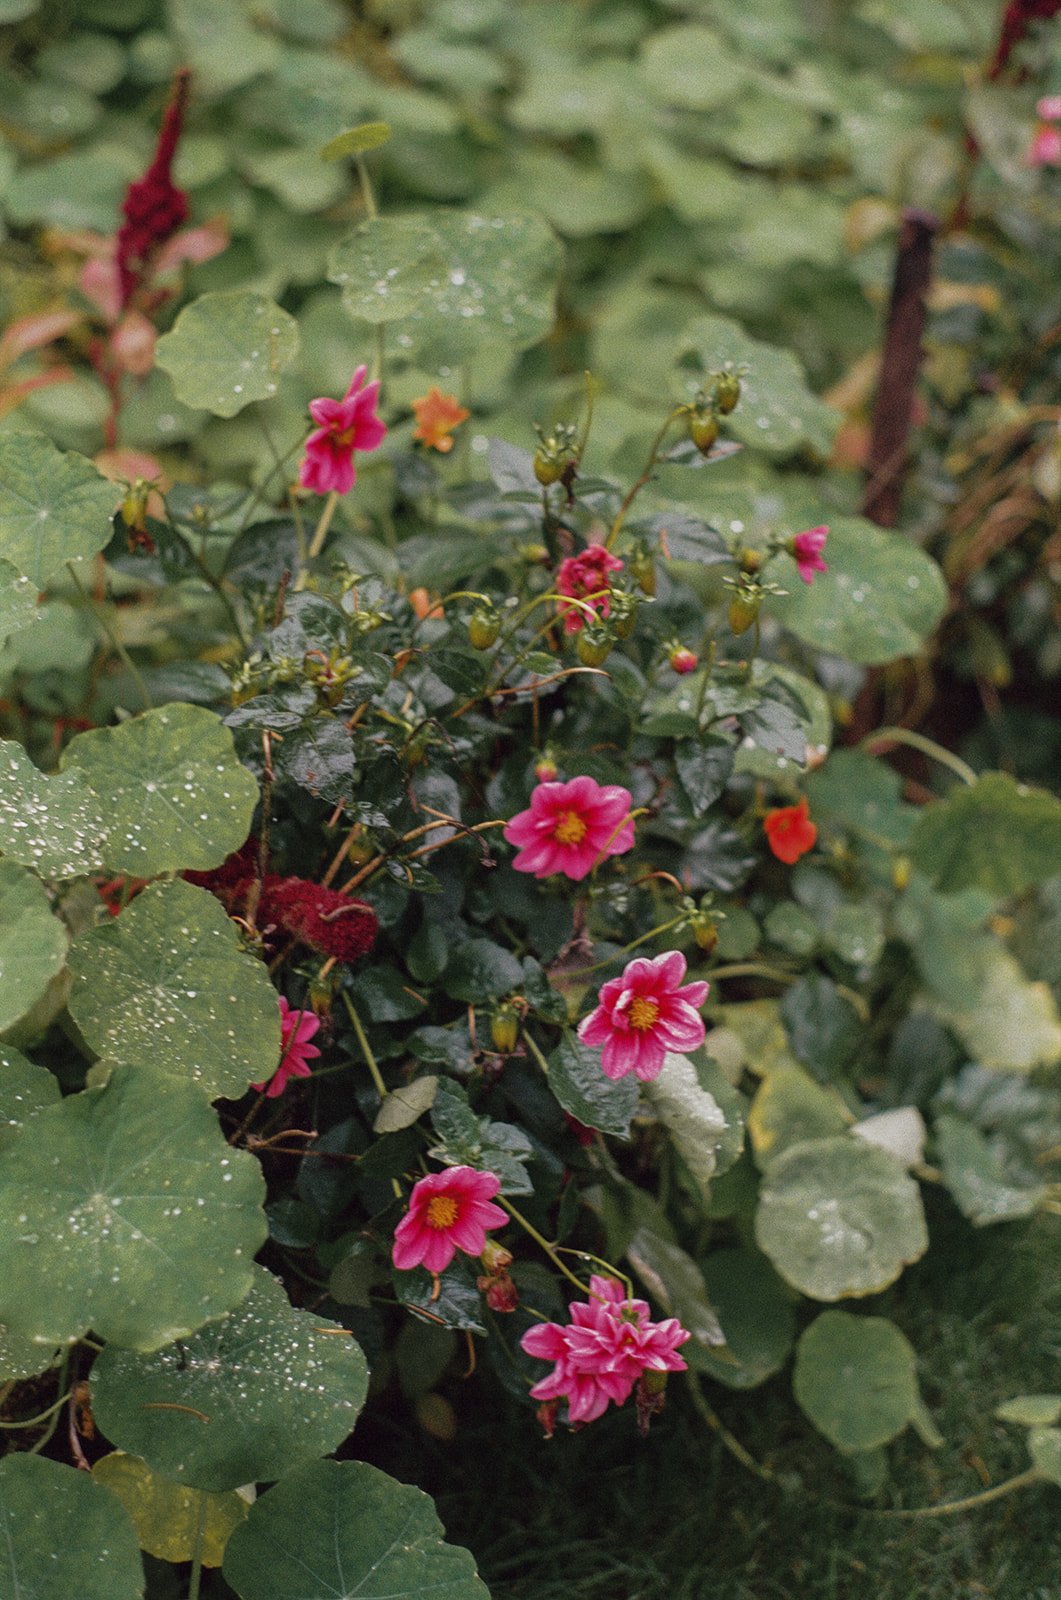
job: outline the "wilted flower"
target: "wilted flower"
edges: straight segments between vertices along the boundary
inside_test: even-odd
[[[518,871],[531,873],[539,879],[561,872],[575,881],[585,878],[600,859],[627,852],[634,845],[634,827],[630,815],[633,800],[629,791],[618,785],[601,786],[586,775],[568,781],[539,783],[532,793],[530,808],[514,816],[504,828],[504,839],[520,847],[511,865]]]
[[[643,1081],[650,1081],[660,1074],[667,1052],[696,1049],[705,1039],[705,1025],[697,1009],[704,1004],[710,985],[702,980],[683,985],[687,963],[681,952],[671,951],[652,959],[636,958],[628,963],[622,975],[602,985],[597,1008],[579,1025],[578,1036],[584,1044],[602,1048],[601,1068],[609,1078],[618,1079],[632,1072]]]
[[[339,494],[347,493],[357,479],[353,460],[355,451],[372,451],[383,442],[387,429],[375,410],[379,391],[378,381],[364,385],[368,367],[361,365],[356,369],[347,392],[340,401],[324,397],[312,399],[309,407],[312,418],[320,426],[307,437],[299,481],[302,487],[324,494],[334,491]]]

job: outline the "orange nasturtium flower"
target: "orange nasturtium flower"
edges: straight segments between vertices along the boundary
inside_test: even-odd
[[[418,423],[412,437],[425,445],[447,454],[453,447],[452,430],[469,418],[470,412],[459,404],[456,396],[444,393],[437,387],[432,387],[426,395],[413,400],[411,404]]]
[[[784,863],[792,865],[813,848],[817,838],[818,829],[810,817],[807,799],[803,796],[797,805],[768,811],[764,820],[764,827],[772,854]]]

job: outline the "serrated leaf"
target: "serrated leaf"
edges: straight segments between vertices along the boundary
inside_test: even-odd
[[[0,860],[0,1033],[11,1028],[31,1011],[63,968],[67,952],[68,936],[64,925],[53,915],[47,895],[38,878],[12,861]]]
[[[228,1537],[246,1517],[250,1504],[240,1494],[208,1495],[172,1482],[154,1472],[142,1458],[114,1450],[95,1462],[91,1476],[121,1502],[133,1525],[141,1548],[157,1559],[177,1563],[191,1560],[198,1550],[203,1567],[220,1567]]]
[[[263,1268],[255,1265],[249,1294],[227,1315],[192,1336],[145,1356],[107,1346],[93,1369],[94,1408],[102,1430],[119,1447],[143,1457],[151,1467],[173,1481],[217,1494],[249,1481],[276,1479],[303,1462],[335,1450],[352,1430],[367,1392],[367,1364],[358,1343],[336,1324],[292,1307],[280,1282]]]
[[[77,1600],[143,1600],[144,1576],[137,1538],[129,1518],[117,1499],[89,1475],[39,1455],[17,1452],[0,1461],[0,1597],[4,1600],[49,1600],[63,1596],[77,1596]],[[76,1537],[59,1537],[60,1530],[76,1530]]]
[[[477,1575],[470,1552],[443,1542],[444,1531],[429,1497],[361,1461],[318,1461],[290,1473],[255,1502],[244,1525],[231,1536],[225,1558],[224,1577],[242,1600],[340,1600],[344,1597],[416,1600],[489,1600],[488,1591]]]
[[[239,1302],[250,1287],[253,1255],[265,1239],[264,1181],[255,1159],[228,1146],[201,1091],[141,1067],[117,1068],[104,1088],[86,1090],[42,1111],[13,1147],[0,1156],[0,1318],[16,1333],[48,1346],[72,1342],[90,1327],[102,1337],[133,1349],[149,1350],[186,1335]]]
[[[904,1266],[920,1258],[928,1242],[919,1189],[892,1156],[850,1137],[819,1138],[793,1145],[767,1168],[761,1188],[754,1229],[757,1243],[787,1283],[814,1299],[827,1301],[876,1293],[897,1279]]]
[[[121,494],[85,457],[60,450],[43,436],[9,432],[0,434],[0,546],[4,559],[40,591],[67,562],[89,559],[103,549],[111,537],[111,519]],[[23,591],[17,590],[16,607],[20,608]]]
[[[47,776],[34,767],[20,744],[13,741],[0,741],[0,772],[4,773],[0,790],[0,851],[10,860],[33,869],[43,877],[59,879],[86,875],[103,865],[107,829],[101,806],[78,772]]]
[[[180,312],[172,330],[157,341],[156,364],[170,375],[178,399],[188,406],[230,419],[251,402],[268,400],[278,393],[279,375],[291,362],[299,351],[298,325],[292,317],[267,297],[254,291],[228,290],[203,294]]]
[[[382,1102],[373,1124],[373,1131],[380,1134],[393,1133],[413,1124],[433,1105],[440,1080],[435,1076],[428,1075],[414,1079],[410,1084],[400,1086],[388,1094]]]
[[[920,1404],[914,1350],[900,1330],[885,1318],[855,1316],[839,1310],[822,1312],[802,1334],[797,1349],[793,1380],[795,1398],[812,1423],[839,1450],[846,1453],[871,1450],[886,1444],[905,1429]]]
[[[804,585],[790,556],[781,555],[770,572],[788,593],[769,597],[770,613],[806,643],[865,665],[878,665],[918,653],[938,623],[946,605],[946,586],[938,566],[906,537],[857,518],[832,518],[825,550],[829,571],[816,574],[813,584]]]
[[[911,857],[939,889],[954,891],[977,886],[1000,899],[1013,896],[1061,871],[1061,802],[1053,794],[1018,783],[1006,773],[988,772],[971,786],[956,786],[945,800],[923,807],[918,814],[910,844]]]
[[[674,754],[675,767],[683,790],[688,798],[694,818],[702,818],[724,791],[733,768],[736,749],[732,742],[709,735],[705,740],[685,739],[676,744]],[[802,762],[803,752],[802,746],[798,755]]]
[[[269,1079],[281,1055],[278,1000],[263,962],[239,949],[238,932],[218,900],[206,890],[180,881],[150,885],[113,919],[91,930],[73,945],[70,964],[74,981],[68,1005],[88,1045],[111,1063],[149,1061],[156,1071],[200,1086],[209,1098],[239,1098],[251,1083]]]
[[[581,1043],[575,1035],[565,1032],[563,1039],[549,1057],[549,1087],[562,1108],[583,1125],[607,1134],[625,1139],[629,1137],[630,1123],[638,1105],[639,1091],[637,1080],[632,1075],[613,1081],[606,1077],[601,1066],[600,1052]]]
[[[258,783],[237,759],[231,732],[214,713],[196,705],[176,704],[154,709],[114,727],[78,734],[64,750],[62,771],[77,771],[95,795],[109,823],[106,864],[115,871],[150,877],[163,872],[216,867],[246,840],[258,795]]]

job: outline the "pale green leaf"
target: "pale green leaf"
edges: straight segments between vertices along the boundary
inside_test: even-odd
[[[85,1473],[39,1455],[14,1452],[0,1462],[0,1600],[120,1600],[143,1600],[144,1576],[137,1538],[128,1516],[115,1497]]]
[[[337,135],[326,143],[319,152],[321,158],[327,161],[334,161],[358,156],[380,146],[390,138],[392,130],[388,123],[381,121],[362,123]]]
[[[1045,1186],[1040,1183],[1016,1184],[1008,1176],[1002,1161],[980,1130],[961,1118],[944,1113],[937,1117],[934,1130],[944,1182],[962,1213],[978,1227],[1032,1215],[1045,1195]]]
[[[33,869],[44,878],[61,879],[87,875],[103,865],[107,828],[99,803],[79,771],[46,776],[31,763],[22,746],[13,741],[0,741],[0,852],[10,860]]]
[[[649,36],[643,48],[641,59],[644,76],[655,97],[664,105],[699,111],[711,109],[739,96],[748,80],[747,69],[719,34],[705,26],[691,23],[657,30]]]
[[[64,966],[69,936],[62,923],[53,915],[44,887],[33,874],[8,860],[0,860],[0,1033],[11,1028],[31,1011]]]
[[[31,579],[22,575],[9,560],[0,559],[0,644],[13,634],[32,624],[41,615],[37,608],[38,588]]]
[[[434,1101],[439,1081],[437,1076],[427,1075],[414,1079],[411,1083],[400,1086],[390,1092],[383,1100],[373,1123],[373,1131],[379,1134],[393,1133],[411,1125],[431,1107]]]
[[[1015,959],[999,946],[989,946],[978,965],[980,989],[973,1005],[966,1009],[949,1008],[944,1015],[960,1037],[971,1057],[983,1066],[1016,1071],[1029,1071],[1042,1064],[1052,1064],[1061,1059],[1061,1018],[1052,992],[1045,982],[1028,980]]]
[[[1061,1394],[1051,1393],[1042,1393],[1016,1396],[996,1407],[994,1415],[1000,1420],[1028,1427],[1049,1427],[1061,1422]]]
[[[667,1053],[659,1076],[644,1085],[644,1093],[706,1200],[709,1193],[711,1179],[732,1165],[742,1150],[744,1125],[740,1110],[740,1098],[714,1063],[705,1059],[694,1061],[683,1055]]]
[[[254,291],[226,290],[204,294],[181,311],[172,330],[160,339],[156,348],[156,364],[170,374],[178,400],[186,405],[230,419],[251,402],[271,399],[278,391],[280,373],[292,362],[300,346],[296,320],[265,296]]]
[[[1061,800],[1048,792],[1021,784],[1003,772],[988,772],[973,785],[956,785],[946,799],[920,809],[910,845],[912,858],[940,889],[952,891],[970,887],[982,888],[1000,899],[1016,895],[1061,871]]]
[[[111,536],[111,519],[120,499],[120,489],[107,481],[87,459],[72,452],[62,452],[45,437],[7,431],[0,434],[0,552],[5,562],[29,579],[37,591],[43,590],[49,581],[67,562],[91,558],[104,548]],[[21,608],[25,595],[16,596],[16,608]]]
[[[247,1515],[250,1503],[236,1492],[211,1495],[166,1480],[135,1455],[113,1451],[99,1459],[92,1468],[92,1477],[120,1501],[134,1526],[141,1548],[156,1559],[176,1563],[192,1560],[198,1546],[203,1567],[220,1567],[228,1537]]]

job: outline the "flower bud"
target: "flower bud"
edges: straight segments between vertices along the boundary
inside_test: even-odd
[[[637,616],[638,604],[636,597],[622,590],[612,590],[610,598],[609,620],[617,636],[621,639],[628,639],[634,631]]]
[[[492,1013],[490,1021],[490,1033],[492,1042],[498,1053],[509,1054],[514,1048],[519,1034],[519,1017],[514,1007],[508,1004],[502,1004]]]
[[[467,627],[469,641],[475,650],[488,650],[496,642],[501,628],[501,616],[494,607],[481,606],[475,611],[469,620]]]
[[[545,1439],[552,1439],[554,1435],[559,1408],[559,1400],[551,1400],[540,1403],[535,1412],[537,1420],[542,1428]]]
[[[905,890],[909,884],[913,869],[911,859],[906,856],[900,856],[895,861],[892,868],[892,882],[895,889],[899,891]]]
[[[758,617],[760,606],[760,597],[739,591],[731,599],[728,612],[728,620],[731,631],[736,635],[742,634],[749,629]]]
[[[753,575],[759,572],[763,564],[763,557],[762,552],[750,547],[746,547],[741,550],[739,557],[739,565],[742,573]]]
[[[675,645],[669,650],[668,660],[671,668],[677,675],[685,675],[695,670],[698,665],[698,656],[690,648],[680,645]]]
[[[689,918],[689,925],[698,946],[707,955],[712,954],[718,944],[719,932],[716,922],[705,912],[698,910]]]
[[[493,1276],[505,1270],[512,1264],[514,1258],[511,1252],[497,1242],[491,1239],[487,1239],[480,1257],[481,1262],[485,1270]]]
[[[713,400],[716,410],[723,415],[728,415],[734,410],[740,399],[742,390],[741,379],[732,371],[723,371],[717,377],[714,389]]]
[[[573,481],[579,462],[579,452],[576,440],[576,427],[568,424],[560,424],[546,437],[539,428],[539,444],[533,456],[533,470],[538,483],[547,488],[556,482],[564,482],[569,488]]]
[[[482,1277],[477,1278],[477,1286],[484,1295],[489,1308],[497,1313],[510,1313],[515,1311],[519,1304],[519,1295],[517,1287],[506,1271],[494,1278]]]
[[[701,455],[707,456],[718,438],[719,426],[717,418],[712,410],[704,406],[698,405],[689,411],[687,418],[687,431],[689,437]]]
[[[558,778],[559,770],[554,760],[548,754],[543,754],[534,765],[534,774],[537,782],[553,782]]]
[[[581,664],[590,667],[600,667],[612,651],[615,637],[610,629],[599,624],[588,624],[576,637],[576,654]]]
[[[644,595],[650,597],[656,596],[656,575],[655,564],[651,553],[644,544],[638,544],[629,559],[629,568]]]
[[[533,471],[538,482],[544,487],[548,487],[562,479],[565,464],[543,443],[535,452],[533,459]]]

